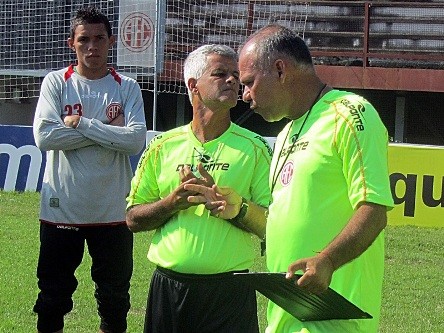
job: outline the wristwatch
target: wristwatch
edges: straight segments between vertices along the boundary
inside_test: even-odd
[[[228,220],[231,222],[231,223],[236,225],[240,223],[241,224],[242,224],[241,222],[245,216],[249,207],[247,200],[243,196],[241,204],[240,209],[237,215],[231,219]]]

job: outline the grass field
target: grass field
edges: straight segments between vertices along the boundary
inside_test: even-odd
[[[444,332],[444,248],[444,228],[389,227],[386,232],[386,271],[384,281],[382,315],[380,329],[380,333],[440,333]],[[24,193],[0,192],[0,235],[1,243],[0,272],[0,333],[14,332],[25,333],[34,332],[36,316],[31,312],[37,293],[35,273],[39,245],[38,226],[39,193]],[[136,234],[134,254],[135,264],[131,290],[132,308],[129,314],[129,322],[128,333],[142,333],[147,289],[153,267],[146,259],[146,253],[151,233]],[[77,273],[79,286],[74,296],[74,310],[66,316],[65,332],[70,333],[97,332],[98,322],[93,295],[93,285],[89,274],[90,258],[86,256]],[[262,333],[266,324],[265,315],[266,299],[258,294],[260,324]],[[264,258],[258,258],[253,270],[262,272],[265,268]]]

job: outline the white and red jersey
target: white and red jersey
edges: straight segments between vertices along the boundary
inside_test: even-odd
[[[112,68],[105,77],[95,80],[89,80],[76,73],[72,65],[67,68],[49,73],[42,82],[41,91],[36,110],[33,127],[34,136],[37,146],[46,152],[46,167],[41,192],[41,203],[40,220],[50,223],[76,225],[112,223],[125,223],[126,196],[129,192],[132,172],[129,156],[137,154],[144,146],[146,135],[146,127],[143,102],[140,88],[135,80],[117,73]],[[81,115],[80,122],[76,128],[66,127],[62,118],[69,115]],[[124,114],[125,126],[113,126],[108,124],[119,114]]]

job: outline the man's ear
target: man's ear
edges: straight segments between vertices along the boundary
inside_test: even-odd
[[[188,88],[193,94],[197,94],[198,92],[197,84],[197,80],[194,78],[189,78],[187,84]]]
[[[274,64],[274,67],[278,75],[279,79],[282,82],[286,81],[285,80],[286,72],[286,68],[285,63],[283,60],[279,59],[277,59]]]
[[[74,40],[72,38],[68,38],[67,41],[68,47],[74,51],[75,51],[74,44]]]

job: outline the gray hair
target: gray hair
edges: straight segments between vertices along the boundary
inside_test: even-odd
[[[188,81],[190,78],[199,79],[204,73],[208,66],[207,57],[212,54],[216,54],[233,59],[237,62],[238,56],[236,52],[230,47],[225,45],[215,44],[210,44],[201,46],[195,50],[190,53],[185,60],[184,65],[184,80],[187,87],[189,98],[192,103],[192,93],[188,87]]]

